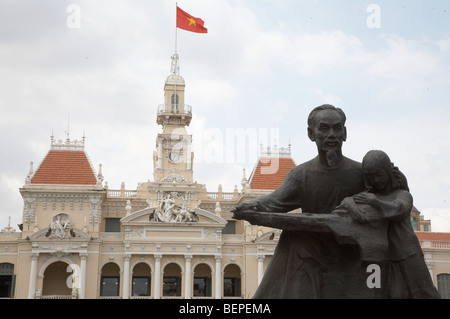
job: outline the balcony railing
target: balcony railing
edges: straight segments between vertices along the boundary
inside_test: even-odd
[[[437,241],[425,240],[421,240],[420,243],[422,248],[444,249],[450,249],[450,241]]]
[[[442,241],[433,241],[432,243],[432,247],[435,248],[437,248],[450,249],[450,242]]]
[[[239,196],[240,195],[235,193],[231,193],[211,192],[207,192],[206,197],[209,199],[213,199],[228,200],[232,200]]]
[[[41,296],[40,299],[73,299],[75,298],[71,295],[44,295],[46,296]]]
[[[181,106],[179,105],[173,105],[169,106],[170,113],[166,111],[166,105],[164,104],[162,104],[158,106],[157,114],[166,114],[168,113],[173,114],[188,115],[192,115],[192,106],[188,105],[184,105],[184,111],[181,111]]]
[[[108,190],[108,197],[121,198],[123,198],[136,197],[137,193],[137,191],[135,190]]]

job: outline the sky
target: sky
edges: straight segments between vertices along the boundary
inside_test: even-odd
[[[317,156],[316,146],[307,137],[306,117],[314,107],[327,103],[342,108],[346,114],[348,138],[343,147],[344,155],[358,161],[371,149],[383,149],[407,177],[415,206],[425,218],[431,220],[432,232],[450,232],[450,140],[448,136],[450,113],[450,4],[447,0],[420,1],[414,0],[346,0],[179,0],[178,5],[185,11],[204,20],[208,34],[199,34],[175,29],[176,2],[164,0],[84,0],[1,0],[0,5],[0,199],[0,228],[7,227],[9,216],[13,227],[22,222],[23,201],[18,189],[24,185],[31,161],[36,170],[49,150],[51,134],[57,139],[86,137],[86,151],[97,173],[99,164],[110,189],[119,189],[123,181],[129,190],[134,190],[140,182],[153,181],[153,153],[161,126],[156,125],[156,109],[164,100],[163,84],[170,73],[171,56],[175,53],[175,38],[180,59],[180,74],[186,81],[186,103],[193,108],[193,119],[188,130],[193,136],[194,160],[194,179],[213,193],[221,184],[225,192],[232,192],[235,186],[240,190],[244,170],[248,178],[262,150],[268,146],[291,147],[294,160],[298,165]]]

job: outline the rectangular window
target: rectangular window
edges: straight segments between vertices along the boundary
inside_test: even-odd
[[[450,274],[439,274],[438,276],[437,274],[438,291],[440,294],[442,299],[450,299]]]
[[[14,265],[9,263],[0,263],[0,298],[12,298],[14,295],[15,278],[14,271]]]
[[[211,297],[211,279],[207,277],[194,277],[194,297]]]
[[[163,280],[163,296],[181,296],[181,278],[179,277],[164,277]]]
[[[222,233],[223,234],[236,234],[236,221],[227,221],[227,223],[225,227],[223,228]]]
[[[119,277],[102,277],[101,280],[101,288],[100,295],[103,296],[119,296]]]
[[[132,286],[132,296],[150,296],[150,277],[133,277]]]
[[[12,276],[0,276],[0,298],[8,298],[12,297],[11,290],[12,292]]]
[[[105,221],[105,232],[120,232],[121,230],[120,218],[106,218]]]
[[[240,278],[224,278],[224,296],[227,297],[240,297],[241,295],[241,282]]]

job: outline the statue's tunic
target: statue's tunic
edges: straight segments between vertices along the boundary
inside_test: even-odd
[[[339,244],[333,234],[313,231],[297,231],[283,230],[273,256],[254,298],[341,298],[354,297],[343,291],[336,291],[333,287],[342,286],[342,280],[346,280],[345,274],[339,277],[333,275],[341,270],[361,266],[349,264],[361,261],[357,245],[345,245]],[[280,187],[269,195],[260,197],[254,200],[260,212],[272,212],[285,213],[300,207],[304,213],[325,214],[332,212],[344,198],[349,197],[364,190],[361,164],[345,157],[337,167],[331,168],[321,165],[317,156],[316,158],[294,168],[288,173]]]

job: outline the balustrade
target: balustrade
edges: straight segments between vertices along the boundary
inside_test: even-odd
[[[450,249],[450,241],[434,241],[426,240],[422,240],[421,239],[420,244],[423,250],[424,249],[435,248],[440,249]]]

